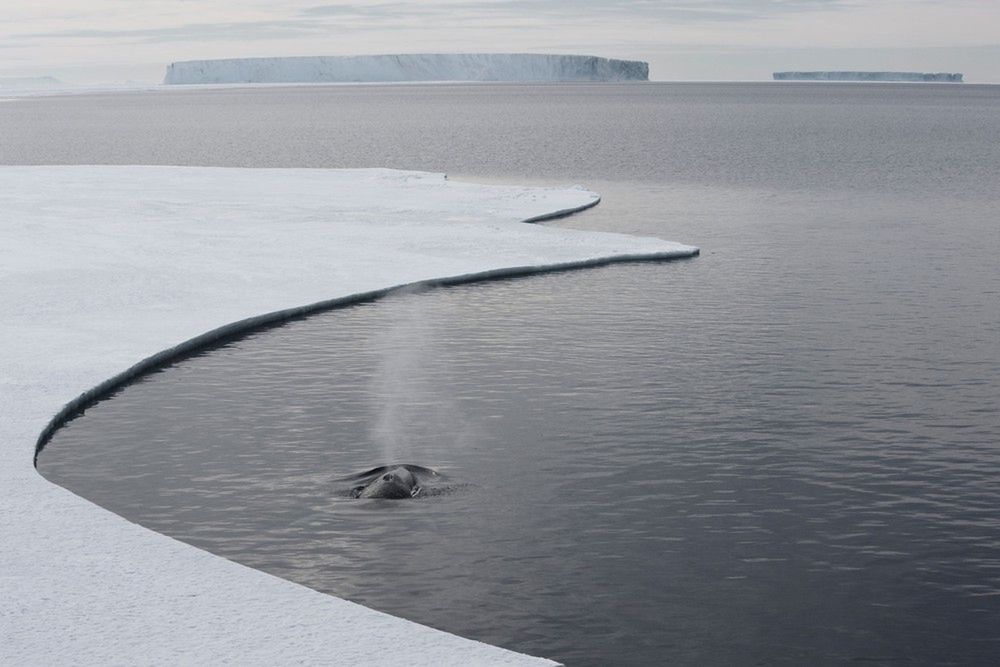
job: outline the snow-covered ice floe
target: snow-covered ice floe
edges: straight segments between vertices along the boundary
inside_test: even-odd
[[[463,54],[417,54],[338,56],[312,56],[202,60],[176,62],[167,66],[164,84],[276,83],[333,82],[480,81],[536,82],[541,81],[599,81],[648,80],[648,62],[620,60],[585,55],[517,54],[467,53]]]
[[[141,362],[211,332],[231,331],[336,299],[418,281],[629,259],[691,256],[697,249],[652,238],[566,230],[518,222],[590,207],[598,197],[587,190],[475,185],[449,181],[439,174],[382,170],[252,169],[163,167],[66,166],[62,167],[0,167],[0,598],[0,664],[350,664],[386,656],[413,664],[550,664],[393,617],[231,562],[131,523],[41,478],[31,465],[37,438],[68,402]]]

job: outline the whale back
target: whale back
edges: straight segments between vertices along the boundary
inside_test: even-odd
[[[396,468],[403,468],[413,474],[431,477],[439,477],[440,473],[432,469],[416,465],[408,464],[390,464],[376,467],[366,471],[337,479],[337,481],[360,481],[373,478],[377,475],[384,473]]]

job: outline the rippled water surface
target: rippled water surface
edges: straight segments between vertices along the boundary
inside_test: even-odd
[[[18,139],[0,146],[0,160],[31,161],[17,146],[38,126],[28,117],[78,119],[76,144],[38,139],[40,161],[331,165],[376,164],[445,170],[491,180],[581,181],[604,195],[603,205],[558,225],[656,235],[702,246],[703,256],[689,261],[626,265],[400,295],[259,332],[166,368],[92,408],[57,434],[39,459],[43,475],[129,518],[237,561],[436,627],[571,664],[825,664],[843,663],[992,664],[1000,659],[1000,243],[996,214],[1000,198],[1000,94],[994,86],[653,85],[645,86],[507,86],[278,89],[84,97],[16,102],[0,121]],[[356,501],[338,479],[390,460],[433,467],[445,473],[451,493],[403,502]],[[104,135],[112,119],[123,130],[117,139]],[[167,126],[141,136],[133,127]]]

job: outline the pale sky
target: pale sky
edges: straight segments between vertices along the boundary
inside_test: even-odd
[[[179,60],[256,56],[442,52],[506,52],[577,53],[650,61],[652,80],[767,80],[773,70],[834,69],[895,70],[964,72],[968,82],[1000,82],[1000,0],[363,0],[359,1],[317,0],[0,0],[0,76],[52,76],[76,83],[161,81],[166,64]]]

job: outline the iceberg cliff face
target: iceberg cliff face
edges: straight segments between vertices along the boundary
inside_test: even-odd
[[[164,84],[351,82],[458,81],[506,81],[527,82],[550,81],[648,81],[648,62],[609,59],[593,56],[525,54],[408,54],[403,55],[282,57],[278,58],[249,58],[176,62],[167,67]]]
[[[774,80],[808,80],[831,81],[880,81],[903,82],[946,82],[961,83],[963,79],[963,73],[936,73],[902,72],[850,71],[821,71],[801,72],[787,71],[773,73]]]

